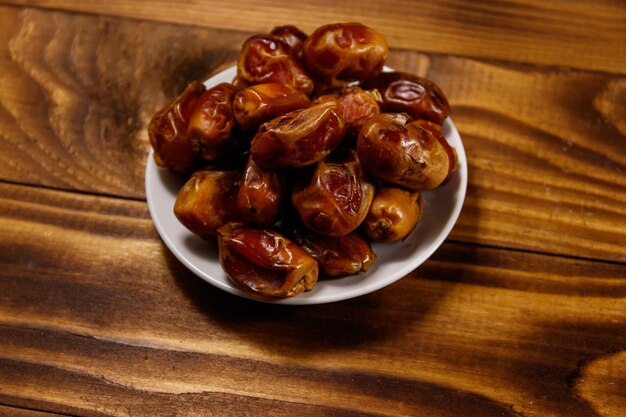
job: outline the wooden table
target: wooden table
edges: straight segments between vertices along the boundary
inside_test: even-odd
[[[0,416],[626,416],[626,4],[619,0],[538,1],[329,1],[305,2],[242,0],[236,2],[19,0],[0,3]],[[266,305],[231,296],[202,281],[177,261],[160,240],[146,207],[143,174],[149,146],[145,127],[154,111],[179,92],[189,80],[202,79],[235,59],[240,44],[248,35],[290,22],[307,31],[335,21],[361,21],[384,33],[391,46],[389,65],[430,77],[446,91],[469,158],[469,188],[463,212],[450,237],[427,263],[393,285],[357,299],[327,305],[296,307]]]

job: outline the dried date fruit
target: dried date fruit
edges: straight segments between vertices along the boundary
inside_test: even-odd
[[[321,26],[308,37],[303,46],[303,56],[306,68],[319,79],[324,85],[332,87],[341,86],[349,82],[363,80],[376,76],[382,69],[388,54],[388,47],[385,38],[373,29],[359,23],[340,23]]]
[[[433,82],[425,78],[413,74],[402,72],[383,72],[374,79],[364,82],[362,87],[366,89],[377,89],[381,94],[383,101],[381,108],[383,112],[405,112],[415,119],[426,119],[441,125],[450,112],[450,105],[442,90]]]
[[[275,83],[268,83],[264,84],[258,84],[244,89],[236,93],[233,102],[233,112],[237,122],[242,129],[249,131],[256,131],[260,125],[283,114],[306,107],[310,105],[310,100],[305,94],[286,85]]]
[[[239,189],[237,193],[236,204],[239,215],[242,221],[262,226],[267,226],[271,224],[276,220],[280,210],[285,190],[285,185],[282,177],[275,171],[265,169],[260,167],[251,159],[249,159],[240,183]]]
[[[419,222],[423,214],[423,200],[420,191],[411,191],[396,187],[390,187],[388,186],[377,189],[370,209],[362,225],[362,229],[367,238],[375,242],[384,242],[388,243],[398,241],[407,237]]]
[[[278,37],[270,35],[255,35],[246,40],[241,49],[237,65],[237,85],[246,86],[265,83],[278,83],[288,85],[308,95],[313,91],[314,85],[313,81],[303,68],[296,54],[289,45]]]
[[[411,118],[403,113],[382,113],[369,119],[360,131],[357,143],[357,153],[364,167],[369,174],[380,180],[415,190],[430,190],[440,185],[447,176],[449,169],[449,158],[444,148],[434,136],[424,129],[410,124]]]
[[[293,230],[294,239],[297,244],[317,261],[321,274],[333,277],[338,277],[365,272],[371,267],[375,260],[376,256],[369,242],[365,239],[356,231],[351,232],[344,236],[338,237],[333,237],[320,234],[312,231],[304,227],[298,227]]]
[[[205,161],[215,161],[237,148],[237,141],[232,132],[236,122],[232,109],[232,104],[237,88],[228,83],[220,83],[204,92],[198,101],[189,121],[188,132],[193,148]]]
[[[279,38],[289,45],[296,54],[300,54],[304,42],[308,36],[298,28],[293,25],[284,25],[273,28],[270,34]]]
[[[410,123],[426,130],[432,134],[439,142],[445,150],[449,160],[449,167],[448,172],[442,184],[446,184],[453,176],[458,169],[458,156],[455,148],[451,146],[441,132],[441,126],[428,120],[421,119],[413,121]]]
[[[345,126],[341,113],[341,108],[336,100],[329,100],[303,109],[293,111],[263,124],[251,142],[250,154],[253,160],[260,166],[271,169],[286,168],[298,168],[313,164],[328,155],[340,142],[343,138],[345,133]]]
[[[345,87],[331,94],[322,95],[316,99],[316,102],[321,102],[330,99],[335,99],[340,103],[342,110],[342,114],[346,127],[346,134],[356,134],[367,120],[380,112],[379,104],[382,100],[377,90],[366,91],[357,86],[352,87]]]
[[[296,186],[292,194],[292,202],[304,224],[310,229],[319,233],[330,236],[344,236],[357,228],[365,217],[370,207],[374,193],[374,186],[366,177],[355,151],[349,148],[341,148],[326,159],[318,163],[311,179],[307,184],[301,184]]]
[[[218,231],[218,242],[220,263],[228,276],[234,283],[247,292],[264,298],[293,297],[305,291],[313,290],[318,278],[319,270],[317,262],[295,243],[273,230],[248,228],[238,224],[229,223],[221,227]]]
[[[188,229],[195,234],[205,239],[210,239],[216,236],[216,230],[229,221],[235,220],[235,199],[241,174],[235,171],[216,171],[202,170],[194,173],[181,189],[177,196],[174,207],[174,213],[178,220]]]
[[[152,118],[148,126],[149,139],[154,152],[154,159],[156,164],[161,167],[167,168],[175,172],[186,173],[192,170],[198,163],[199,159],[193,149],[187,132],[189,120],[198,100],[205,91],[204,84],[194,81],[187,86],[183,93],[157,112]]]

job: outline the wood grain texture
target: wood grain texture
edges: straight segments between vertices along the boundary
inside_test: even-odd
[[[415,3],[409,0],[394,0],[382,2],[375,0],[352,0],[340,2],[331,0],[301,1],[296,4],[285,0],[241,0],[236,3],[217,1],[188,2],[184,1],[152,1],[148,3],[136,0],[90,1],[68,0],[10,0],[5,3],[155,20],[223,29],[263,32],[282,24],[296,24],[308,32],[323,24],[348,21],[359,21],[375,28],[386,35],[392,47],[418,51],[475,57],[621,73],[626,73],[626,6],[623,1],[608,0],[546,1],[537,0],[481,1],[453,0]]]
[[[36,403],[39,410],[87,416],[178,415],[428,416],[619,416],[626,411],[626,360],[626,266],[460,244],[446,244],[421,268],[395,284],[373,294],[341,303],[297,308],[259,304],[225,294],[200,280],[178,263],[158,239],[144,203],[33,188],[0,184],[0,377],[0,403],[18,406]]]
[[[441,85],[453,105],[453,118],[461,133],[469,157],[470,183],[464,211],[453,235],[455,240],[625,262],[626,230],[623,226],[626,204],[626,78],[564,69],[504,65],[461,58],[425,55],[406,51],[392,51],[389,64],[397,68],[427,76]],[[0,68],[4,74],[0,91],[0,152],[7,157],[0,159],[0,176],[3,180],[143,199],[144,195],[144,169],[148,145],[145,127],[153,112],[193,79],[201,79],[236,56],[236,50],[246,34],[144,22],[6,7],[2,11]]]
[[[59,417],[64,416],[60,414],[51,413],[35,410],[21,408],[11,407],[3,405],[0,405],[0,417]]]

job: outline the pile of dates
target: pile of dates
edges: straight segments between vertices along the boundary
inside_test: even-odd
[[[440,88],[423,77],[401,72],[381,72],[388,54],[387,42],[378,32],[359,23],[323,25],[308,36],[294,26],[275,27],[270,33],[252,36],[243,43],[237,64],[237,74],[232,83],[222,83],[207,89],[199,82],[191,82],[182,94],[154,115],[148,129],[156,165],[187,176],[187,181],[178,194],[173,210],[183,226],[204,239],[218,239],[220,263],[231,280],[244,291],[262,297],[290,297],[313,289],[319,277],[340,277],[369,270],[376,257],[369,242],[397,242],[408,236],[422,217],[423,205],[421,191],[434,189],[449,180],[458,167],[456,153],[441,134],[441,125],[451,109]]]

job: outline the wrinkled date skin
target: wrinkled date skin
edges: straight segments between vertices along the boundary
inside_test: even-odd
[[[292,192],[292,202],[306,227],[319,233],[329,236],[344,236],[357,228],[364,219],[370,207],[374,194],[375,187],[366,177],[355,151],[349,148],[342,148],[334,153],[328,158],[318,163],[309,184],[297,185]]]
[[[255,35],[246,40],[242,47],[237,64],[237,86],[247,86],[265,83],[278,83],[288,85],[308,96],[313,91],[314,85],[313,81],[303,68],[296,54],[289,45],[279,38],[271,35]]]
[[[447,176],[449,168],[449,158],[444,148],[434,136],[427,131],[417,126],[410,124],[411,118],[403,113],[382,113],[369,119],[361,129],[357,142],[357,153],[366,171],[377,179],[408,188],[414,190],[428,190],[433,189],[440,185]]]
[[[199,99],[189,121],[188,132],[194,150],[206,161],[214,161],[227,154],[237,147],[237,141],[233,134],[233,129],[236,123],[232,108],[232,104],[237,88],[228,83],[221,83],[207,90]]]
[[[306,40],[303,47],[303,56],[306,68],[319,79],[324,86],[335,87],[340,86],[352,81],[364,80],[376,76],[382,69],[388,54],[388,46],[383,36],[374,30],[364,25],[357,23],[343,23],[322,26],[315,30]]]
[[[327,156],[340,142],[343,138],[345,133],[345,126],[341,113],[341,108],[337,100],[329,100],[309,107],[291,112],[267,122],[261,126],[251,143],[250,154],[253,160],[260,166],[271,169],[286,168],[298,168],[313,164]]]
[[[260,125],[283,114],[306,107],[310,105],[309,97],[300,91],[291,88],[285,85],[276,83],[267,83],[265,84],[258,84],[244,89],[236,93],[233,102],[233,112],[237,122],[242,129],[249,131],[256,131]]]
[[[295,53],[299,56],[302,50],[303,45],[308,36],[302,31],[294,25],[284,25],[273,28],[270,34],[279,38],[289,45]]]
[[[357,86],[352,87],[345,87],[334,93],[320,96],[315,102],[321,102],[330,99],[335,99],[341,104],[342,114],[346,127],[346,134],[357,134],[360,129],[367,120],[375,115],[380,113],[380,108],[379,104],[382,100],[377,90],[366,91]]]
[[[260,229],[246,228],[239,224],[228,223],[218,230],[218,242],[220,262],[224,270],[231,280],[246,292],[265,298],[276,298],[293,297],[303,292],[312,290],[318,280],[319,270],[317,262],[300,247],[280,234],[270,229]]]
[[[441,125],[450,112],[450,106],[448,101],[441,89],[431,81],[413,74],[401,72],[385,72],[378,75],[375,79],[367,81],[363,84],[363,88],[370,89],[377,89],[381,94],[383,101],[381,108],[383,112],[405,112],[415,119],[426,119]]]
[[[253,224],[263,226],[271,225],[276,219],[280,210],[285,190],[285,185],[281,176],[275,171],[265,169],[260,167],[250,158],[245,169],[237,194],[236,203],[239,215],[242,221]]]
[[[198,163],[198,158],[192,147],[187,131],[189,121],[197,102],[205,90],[204,84],[197,82],[192,82],[186,88],[183,93],[156,113],[152,118],[148,126],[148,132],[151,145],[154,151],[154,159],[157,165],[181,173],[186,173],[192,170]]]
[[[304,227],[298,227],[293,232],[295,242],[318,262],[320,273],[330,277],[338,277],[365,272],[371,267],[375,260],[376,256],[369,242],[362,237],[358,232],[354,231],[342,237],[332,237],[323,235],[312,231]]]
[[[229,221],[235,220],[235,200],[238,182],[242,175],[235,171],[214,171],[202,170],[193,174],[179,192],[174,207],[174,214],[185,227],[198,236],[208,240],[216,236],[216,230]]]
[[[428,120],[421,119],[410,122],[410,124],[420,127],[427,131],[435,137],[443,147],[445,150],[449,160],[449,166],[448,173],[442,184],[445,184],[450,181],[454,174],[458,169],[458,156],[455,148],[451,146],[441,132],[441,126]]]
[[[375,242],[384,242],[388,243],[398,241],[407,237],[415,227],[421,219],[423,214],[423,200],[420,191],[411,191],[396,187],[383,187],[377,189],[369,212],[362,225],[362,229],[367,238]]]

